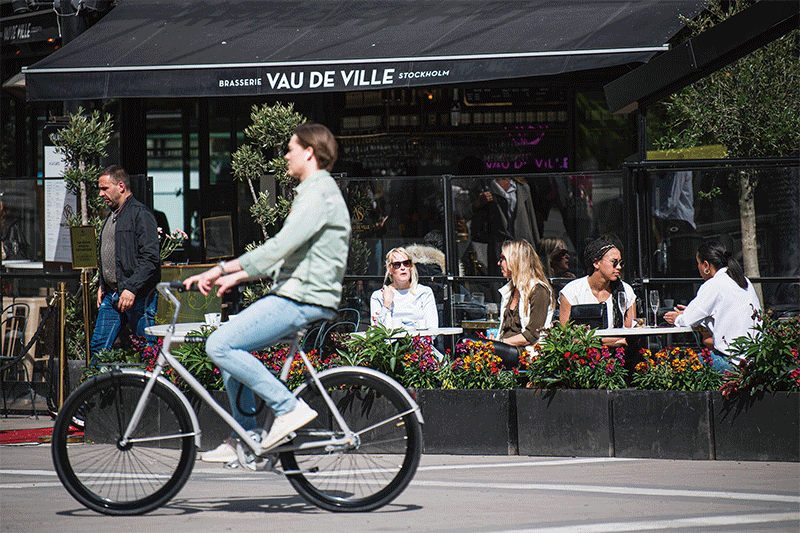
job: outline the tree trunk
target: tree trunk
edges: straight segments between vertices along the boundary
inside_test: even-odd
[[[742,240],[742,254],[744,274],[750,279],[760,277],[756,233],[756,217],[754,201],[754,190],[757,184],[757,178],[753,169],[739,171],[739,195],[740,221]],[[754,283],[754,288],[763,307],[763,299],[761,285]]]
[[[248,178],[247,180],[253,199],[255,205],[258,201],[258,200],[253,184],[253,180]],[[265,241],[269,239],[269,238],[265,224],[260,224]]]
[[[83,226],[87,226],[89,224],[88,211],[87,191],[85,181],[80,181],[80,200],[81,218],[81,222]],[[85,171],[85,164],[82,160],[79,164],[79,167],[82,177]]]

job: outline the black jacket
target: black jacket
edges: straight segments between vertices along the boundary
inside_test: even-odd
[[[118,216],[115,233],[116,273],[118,294],[127,289],[136,295],[137,299],[147,296],[161,279],[160,260],[160,246],[155,216],[147,207],[130,195]],[[102,249],[101,241],[105,225],[113,215],[112,211],[103,223],[98,240],[98,250]],[[101,267],[100,272],[100,280],[105,293],[109,290],[103,279]]]

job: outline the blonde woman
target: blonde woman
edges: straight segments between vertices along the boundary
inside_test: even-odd
[[[545,275],[541,262],[532,245],[525,240],[505,241],[502,247],[502,252],[498,262],[502,275],[510,281],[498,290],[501,295],[500,324],[496,339],[503,342],[495,344],[495,352],[503,359],[506,366],[515,366],[516,361],[506,361],[512,357],[500,353],[508,351],[501,344],[509,345],[516,348],[517,356],[533,352],[533,347],[538,341],[541,330],[550,327],[555,307],[555,301],[552,289]]]
[[[383,287],[373,292],[370,299],[371,321],[372,325],[380,324],[390,328],[402,328],[407,330],[429,328],[438,328],[438,316],[435,299],[432,291],[429,287],[418,284],[418,274],[415,265],[408,252],[403,248],[399,247],[393,249],[386,254],[386,272]]]

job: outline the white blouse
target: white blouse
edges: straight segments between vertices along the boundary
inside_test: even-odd
[[[585,304],[590,304],[605,303],[607,307],[607,314],[609,323],[608,327],[613,327],[614,306],[613,297],[609,297],[605,302],[599,302],[592,291],[588,281],[588,275],[570,282],[562,289],[560,293],[571,306]],[[623,281],[622,283],[626,295],[627,307],[626,311],[635,305],[637,297],[631,286]]]
[[[735,338],[754,333],[751,328],[759,322],[753,316],[755,311],[761,311],[761,306],[752,284],[748,279],[746,289],[742,289],[727,273],[727,267],[723,267],[711,278],[705,281],[699,288],[696,296],[676,318],[675,325],[693,327],[699,324],[704,325],[713,336],[715,350],[729,356],[729,346]]]
[[[383,304],[383,288],[377,290],[372,293],[370,300],[370,307],[371,325],[381,324],[391,329],[398,328],[409,330],[418,329],[420,321],[424,328],[438,328],[438,314],[434,295],[432,290],[427,286],[418,284],[413,294],[409,289],[393,289],[395,293],[390,308],[386,308]]]

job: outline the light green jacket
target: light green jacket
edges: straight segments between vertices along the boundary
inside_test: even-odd
[[[327,171],[319,170],[298,185],[291,210],[280,232],[257,248],[239,257],[241,266],[250,277],[260,277],[270,275],[275,281],[270,293],[285,297],[298,302],[337,309],[341,298],[343,277],[346,268],[351,227],[348,209],[337,184]]]

